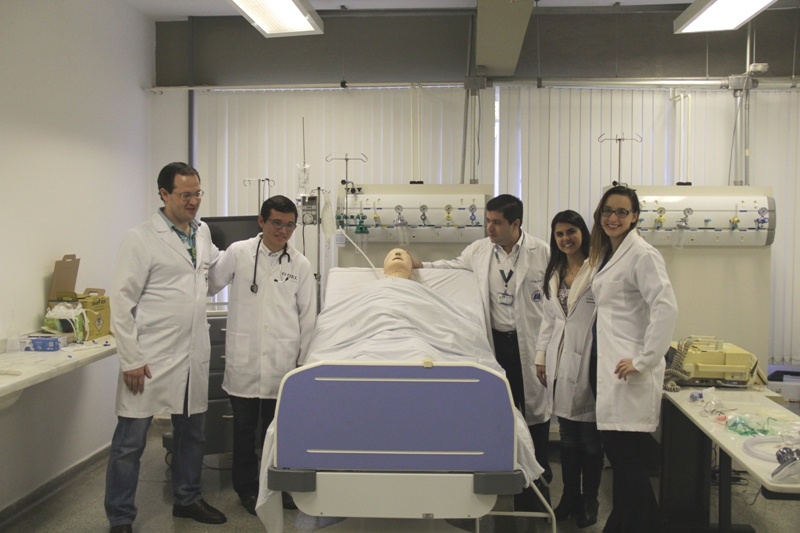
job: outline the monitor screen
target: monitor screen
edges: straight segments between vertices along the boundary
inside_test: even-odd
[[[227,249],[228,246],[234,242],[251,238],[257,235],[261,230],[257,222],[258,218],[256,214],[251,216],[204,217],[201,220],[208,225],[213,243],[221,250]]]

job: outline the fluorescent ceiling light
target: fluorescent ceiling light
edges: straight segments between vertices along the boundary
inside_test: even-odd
[[[695,0],[674,22],[674,33],[686,33],[734,30],[739,28],[759,13],[777,0]]]
[[[229,0],[248,21],[266,37],[276,37],[294,35],[323,34],[323,22],[307,0]]]

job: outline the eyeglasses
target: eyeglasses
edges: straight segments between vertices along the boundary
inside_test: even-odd
[[[201,199],[204,194],[204,190],[200,190],[193,193],[187,192],[179,194],[175,193],[170,193],[177,195],[182,201],[187,202],[194,198],[195,199]]]
[[[612,213],[616,215],[618,219],[623,219],[627,217],[630,213],[628,209],[620,208],[615,210],[609,207],[603,207],[601,210],[601,217],[610,217]]]
[[[273,219],[266,220],[272,225],[272,227],[278,230],[285,228],[291,232],[295,230],[297,225],[293,222],[289,222],[285,223],[281,221]]]

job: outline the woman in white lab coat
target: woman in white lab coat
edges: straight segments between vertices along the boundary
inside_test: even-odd
[[[536,364],[537,376],[552,396],[552,413],[558,416],[563,489],[561,500],[555,510],[556,517],[559,521],[575,515],[578,528],[584,528],[597,522],[598,493],[603,466],[603,449],[595,420],[595,402],[594,379],[590,374],[597,366],[591,364],[595,302],[591,287],[591,268],[588,263],[590,235],[584,219],[575,211],[567,210],[556,214],[551,223],[550,258],[544,278],[545,313],[537,344]]]
[[[605,451],[613,470],[613,507],[603,531],[610,532],[660,532],[660,512],[647,472],[644,460],[651,433],[656,430],[659,422],[665,359],[677,317],[677,305],[661,254],[641,238],[636,230],[640,209],[638,198],[634,190],[624,186],[614,186],[605,192],[595,212],[591,241],[590,263],[596,271],[592,284],[597,306],[596,335],[597,367],[597,423]]]
[[[295,228],[298,214],[295,203],[284,196],[276,195],[264,201],[258,220],[262,233],[255,237],[234,243],[224,252],[209,277],[209,288],[212,295],[230,283],[228,314],[226,326],[226,363],[222,387],[229,395],[233,412],[234,426],[232,476],[233,486],[245,508],[254,515],[259,486],[256,447],[263,443],[266,430],[274,415],[280,384],[284,375],[304,362],[316,319],[316,285],[310,263],[289,241]],[[261,432],[257,433],[260,418]]]

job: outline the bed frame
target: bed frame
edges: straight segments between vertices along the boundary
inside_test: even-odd
[[[400,531],[411,531],[414,524],[424,525],[423,531],[458,530],[438,519],[476,518],[491,512],[499,495],[512,495],[523,491],[524,474],[515,468],[516,448],[514,415],[509,386],[504,376],[475,363],[393,363],[344,361],[315,363],[287,373],[281,385],[275,417],[276,426],[274,463],[268,470],[268,489],[291,492],[298,508],[308,515],[384,519],[375,531],[393,531],[386,519],[404,519]],[[371,531],[362,519],[355,531]],[[551,517],[548,513],[523,513],[527,515]],[[344,523],[333,526],[345,531]]]

